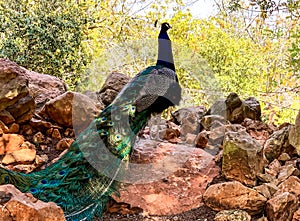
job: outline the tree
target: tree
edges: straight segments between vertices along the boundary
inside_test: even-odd
[[[78,81],[85,66],[89,62],[90,58],[82,43],[85,39],[84,31],[86,30],[87,24],[89,19],[86,15],[84,8],[79,4],[74,4],[74,1],[68,0],[41,0],[37,1],[29,0],[18,1],[20,0],[4,1],[0,0],[0,29],[1,33],[0,52],[0,56],[8,58],[29,69],[43,73],[53,75],[62,78],[70,85],[74,85]]]

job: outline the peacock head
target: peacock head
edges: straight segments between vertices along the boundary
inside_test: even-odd
[[[169,23],[165,22],[163,24],[162,22],[161,29],[162,32],[167,32],[171,27]]]

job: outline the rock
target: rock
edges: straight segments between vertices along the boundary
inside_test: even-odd
[[[56,128],[55,128],[52,133],[52,139],[55,139],[60,140],[61,139],[61,135],[58,129]]]
[[[217,213],[214,219],[216,221],[249,221],[251,220],[251,216],[246,212],[241,210],[224,210],[218,213]]]
[[[270,199],[267,203],[266,208],[266,213],[269,221],[287,221],[292,219],[294,213],[297,209],[298,205],[298,200],[296,196],[288,192],[284,192],[284,193],[278,195]]]
[[[243,111],[244,113],[244,119],[247,118],[251,119],[255,121],[261,121],[261,107],[259,102],[253,97],[249,97],[243,101],[244,107]]]
[[[30,141],[25,141],[21,146],[22,149],[35,149],[35,145],[29,142]]]
[[[62,126],[69,127],[73,127],[78,133],[85,129],[89,125],[91,121],[100,111],[97,107],[95,102],[86,96],[75,92],[67,92],[51,100],[45,104],[40,113],[44,117],[48,118]]]
[[[206,205],[216,211],[238,209],[243,210],[247,212],[252,215],[261,213],[267,200],[267,199],[256,191],[247,187],[236,181],[228,182],[216,184],[209,186],[203,196]]]
[[[292,221],[300,221],[300,208],[294,213]]]
[[[273,133],[269,139],[268,139],[264,145],[264,154],[269,161],[270,162],[278,158],[281,154],[285,152],[286,154],[288,151],[289,146],[288,137],[291,126],[286,126]]]
[[[45,140],[45,135],[44,137],[43,133],[39,132],[35,134],[34,135],[32,139],[35,144],[39,144],[44,142]]]
[[[25,173],[27,174],[32,172],[33,171],[37,168],[34,164],[19,164],[14,166],[8,165],[7,168],[9,168],[11,170],[18,172]]]
[[[48,155],[44,154],[40,156],[38,155],[36,155],[35,162],[36,167],[38,168],[42,166],[48,162],[49,160]]]
[[[15,123],[13,123],[9,126],[8,133],[18,133],[20,129],[20,128],[19,124]]]
[[[261,217],[256,220],[257,221],[268,221],[268,219],[264,216]]]
[[[187,116],[191,113],[195,113],[196,117],[197,117],[197,121],[201,119],[207,111],[205,107],[203,106],[194,107],[192,106],[193,107],[182,108],[172,113],[173,120],[176,124],[180,124],[181,125],[183,121],[183,119],[187,118]]]
[[[25,163],[29,163],[34,161],[36,156],[36,150],[32,149],[19,149],[21,150],[17,150],[11,153],[7,153],[4,157],[2,161],[2,163],[6,165],[8,164],[19,163],[23,164]]]
[[[73,129],[69,128],[67,128],[64,133],[65,136],[70,137],[74,137],[75,136],[74,131]]]
[[[0,138],[0,155],[2,155],[6,153],[11,153],[14,151],[21,149],[21,146],[24,142],[24,137],[20,135],[16,134],[3,134]]]
[[[39,131],[44,131],[49,129],[53,127],[53,125],[51,123],[44,120],[33,118],[32,118],[29,123],[30,125],[31,126],[38,130]]]
[[[223,142],[224,142],[224,138],[226,133],[234,131],[235,132],[245,132],[245,128],[237,124],[229,124],[225,125],[220,125],[213,128],[211,128],[211,129],[208,133],[209,140],[208,141],[208,146],[211,146],[215,148],[216,149],[222,148]]]
[[[226,107],[226,119],[233,123],[240,123],[244,120],[243,103],[239,97],[236,93],[230,93],[226,99],[225,101]]]
[[[201,149],[197,148],[188,148],[183,145],[164,143],[160,144],[151,140],[142,140],[136,145],[132,157],[132,163],[136,164],[138,171],[133,170],[131,173],[136,183],[132,179],[130,183],[134,183],[121,188],[120,193],[120,197],[114,196],[114,199],[119,202],[130,204],[131,207],[139,207],[146,213],[153,215],[167,215],[181,213],[203,205],[202,196],[207,186],[220,172],[220,168],[215,163],[212,156]],[[142,168],[146,168],[144,172]]]
[[[0,59],[0,89],[1,87],[0,94],[0,111],[5,109],[10,106],[15,104],[20,99],[29,95],[28,80],[24,70],[19,66],[15,63],[7,59]]]
[[[172,122],[167,122],[167,130],[166,128],[164,132],[163,133],[164,135],[163,139],[167,140],[172,143],[177,143],[176,140],[180,135],[180,127],[174,123]]]
[[[33,126],[31,126],[27,124],[26,124],[22,126],[21,127],[20,133],[26,135],[32,135],[34,131],[32,127]]]
[[[58,142],[56,146],[56,150],[64,150],[69,148],[70,146],[74,141],[74,139],[70,138],[64,138]]]
[[[276,177],[272,176],[268,174],[258,173],[257,176],[258,179],[264,183],[271,183],[275,181]]]
[[[9,129],[1,120],[0,123],[0,129],[1,129],[3,133],[8,133]]]
[[[187,114],[186,118],[182,119],[181,127],[180,131],[181,139],[184,140],[186,139],[186,135],[189,133],[190,134],[198,134],[200,129],[199,125],[198,116],[197,118],[197,113],[193,112],[191,112]]]
[[[249,118],[255,120],[260,120],[261,114],[261,110],[259,102],[254,98],[252,97],[246,99],[246,100],[242,101],[236,93],[230,93],[227,97],[226,99],[221,99],[214,103],[208,111],[206,115],[219,115],[223,117],[232,123],[239,123],[243,122],[245,118]]]
[[[270,175],[274,177],[275,179],[279,173],[281,169],[281,165],[279,161],[276,159],[274,159],[265,169],[265,173]]]
[[[260,120],[261,116],[261,108],[259,102],[253,97],[248,98],[242,102],[236,93],[230,93],[226,100],[225,99],[226,107],[227,118],[230,122],[235,123],[241,123],[243,122],[245,118],[247,118],[255,120]]]
[[[204,149],[208,143],[208,139],[209,140],[207,131],[203,131],[201,132],[200,132],[196,138],[195,142],[196,146],[196,147],[201,148],[203,148]]]
[[[294,173],[296,169],[294,166],[289,164],[290,165],[286,165],[282,167],[281,168],[281,169],[279,173],[277,178],[277,182],[278,184],[289,178]]]
[[[286,162],[284,161],[288,161],[292,158],[288,155],[290,154],[284,153],[282,153],[278,158],[278,160],[282,161]]]
[[[197,135],[188,133],[186,136],[186,140],[184,141],[188,144],[193,145],[195,144],[195,142]]]
[[[268,199],[270,199],[278,189],[278,188],[275,184],[271,183],[265,183],[259,186],[254,187],[254,189],[260,193],[261,194]]]
[[[7,196],[10,195],[10,200],[4,204],[6,205],[2,207],[2,211],[0,214],[0,220],[10,221],[17,220],[24,221],[28,220],[33,221],[65,221],[63,210],[52,202],[46,203],[36,199],[30,194],[26,193],[26,194],[22,193],[12,185],[4,185],[0,187],[0,191],[6,194]]]
[[[115,98],[117,95],[125,85],[129,82],[129,78],[125,75],[117,72],[112,72],[106,79],[106,80],[103,86],[99,92],[98,93],[101,100],[105,105],[109,105]]]
[[[273,195],[276,196],[277,196],[285,192],[288,192],[293,194],[298,197],[299,201],[300,199],[300,180],[299,178],[295,176],[292,176],[290,177],[279,185],[278,188],[277,192]]]
[[[224,117],[217,115],[207,115],[203,117],[202,117],[200,122],[201,128],[201,130],[213,131],[215,128],[219,128],[221,126],[230,124]]]
[[[258,120],[248,119],[250,118],[245,118],[241,125],[246,128],[246,130],[254,139],[258,141],[263,145],[270,136],[274,132],[272,128],[270,126],[263,122]]]
[[[107,89],[103,92],[101,93],[99,97],[100,97],[101,101],[106,105],[108,105],[113,102],[114,98],[118,95],[119,92],[112,89],[108,89],[110,88]]]
[[[262,173],[265,162],[262,152],[262,146],[247,133],[237,132],[228,132],[224,139],[223,151],[222,172],[227,179],[231,179],[239,181],[247,185],[254,186],[256,185],[256,178],[257,174]]]
[[[33,96],[36,103],[38,109],[39,109],[50,99],[52,99],[66,92],[66,87],[62,80],[54,76],[43,74],[42,74],[32,71],[27,70],[23,68],[27,77],[29,81],[29,88],[32,95]]]
[[[220,99],[216,101],[209,109],[205,115],[217,115],[221,116],[225,119],[228,120],[227,118],[226,109],[225,99]]]
[[[298,155],[300,155],[300,109],[296,117],[295,125],[293,126],[292,127],[289,132],[288,139],[290,144],[295,147],[296,151],[297,151]]]
[[[30,95],[24,96],[26,97],[21,98],[12,105],[6,108],[6,109],[14,118],[16,122],[20,124],[23,123],[27,122],[32,118],[35,111],[35,102],[32,96]]]
[[[13,116],[7,111],[5,110],[1,110],[0,113],[0,120],[6,125],[8,125],[15,122],[15,120]]]

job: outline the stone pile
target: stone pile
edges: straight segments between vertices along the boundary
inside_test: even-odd
[[[260,217],[259,220],[280,221],[300,221],[299,199],[300,195],[300,110],[294,125],[284,124],[279,126],[269,125],[261,121],[261,111],[259,102],[253,96],[242,101],[236,93],[232,93],[225,99],[219,100],[208,109],[204,107],[186,107],[172,113],[172,120],[163,120],[155,129],[146,127],[141,133],[133,151],[125,176],[120,178],[123,183],[120,192],[120,196],[113,196],[114,200],[107,212],[125,214],[140,213],[150,215],[171,215],[186,212],[206,205],[216,212],[215,220],[249,220],[254,217]],[[76,137],[104,107],[110,103],[129,79],[122,74],[112,73],[107,79],[104,86],[98,93],[88,92],[84,94],[67,91],[63,82],[57,78],[29,71],[6,59],[0,59],[0,153],[1,165],[6,168],[27,173],[42,169],[56,160],[72,143]],[[18,205],[27,217],[41,217],[32,220],[64,220],[62,211],[53,204],[43,204],[27,194],[20,193],[10,185],[0,188],[0,204],[8,208],[12,205]],[[18,216],[19,212],[12,210],[3,210],[0,214],[0,220],[11,220],[5,217]],[[159,141],[151,140],[150,137],[156,137],[158,132]],[[23,205],[22,200],[28,202]]]

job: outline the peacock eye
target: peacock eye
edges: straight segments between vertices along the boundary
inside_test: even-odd
[[[30,192],[34,194],[35,193],[37,192],[37,189],[33,188],[32,189],[31,187]]]
[[[116,141],[120,141],[122,138],[123,137],[119,134],[117,134],[116,136],[115,134],[115,139]]]
[[[103,131],[99,134],[102,136],[104,136],[108,135],[108,132],[107,131]]]
[[[101,122],[104,122],[108,119],[106,117],[102,117],[101,120]]]
[[[81,151],[77,150],[74,152],[76,155],[80,153],[80,152]]]
[[[111,126],[115,125],[114,124],[113,122],[110,122],[106,125]]]
[[[136,109],[135,105],[134,107],[133,105],[131,108],[131,112],[132,110],[134,112]]]
[[[10,177],[6,176],[4,177],[4,181],[6,184],[9,183],[9,178]]]
[[[64,175],[65,173],[65,171],[61,171],[60,170],[59,175]]]
[[[42,180],[41,181],[42,184],[47,184],[47,180],[44,179]]]

